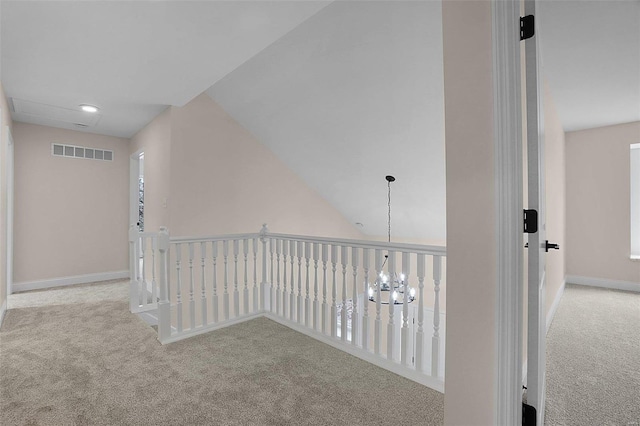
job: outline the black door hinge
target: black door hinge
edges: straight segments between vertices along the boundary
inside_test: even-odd
[[[523,403],[522,412],[522,425],[525,426],[536,426],[536,408],[525,403]]]
[[[520,40],[525,40],[530,38],[534,36],[535,29],[534,20],[534,15],[528,15],[520,18]]]
[[[538,230],[538,212],[533,209],[524,209],[524,233],[536,233]]]

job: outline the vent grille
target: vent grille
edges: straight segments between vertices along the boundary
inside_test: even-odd
[[[113,150],[98,149],[78,146],[52,143],[52,155],[71,158],[75,158],[92,159],[106,161],[113,161]]]

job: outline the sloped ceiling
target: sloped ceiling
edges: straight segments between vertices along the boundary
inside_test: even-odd
[[[445,241],[445,179],[441,7],[439,2],[334,2],[219,81],[207,91],[210,96],[352,222],[362,222],[364,234],[387,237],[388,201],[386,174],[398,178],[391,186],[392,237]]]

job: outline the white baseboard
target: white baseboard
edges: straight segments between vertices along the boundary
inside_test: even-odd
[[[81,284],[118,279],[125,279],[129,277],[129,270],[119,271],[90,274],[67,277],[55,278],[51,279],[26,282],[14,283],[12,289],[14,293],[17,292],[49,288]]]
[[[567,275],[566,280],[567,283],[589,286],[606,288],[627,291],[640,292],[640,282],[632,282],[588,277]]]
[[[546,317],[546,333],[548,334],[550,327],[559,305],[562,297],[564,293],[567,280],[566,277],[557,292],[554,298],[553,302],[549,311]]]
[[[151,326],[155,326],[158,325],[157,310],[158,309],[154,310],[153,310],[145,312],[140,312],[136,314],[146,323]]]
[[[5,299],[0,307],[0,329],[1,327],[7,310],[7,300]]]

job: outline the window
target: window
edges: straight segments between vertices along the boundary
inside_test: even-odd
[[[631,218],[630,225],[631,247],[631,258],[636,259],[640,259],[640,143],[630,145],[630,176],[631,180],[630,184]]]

